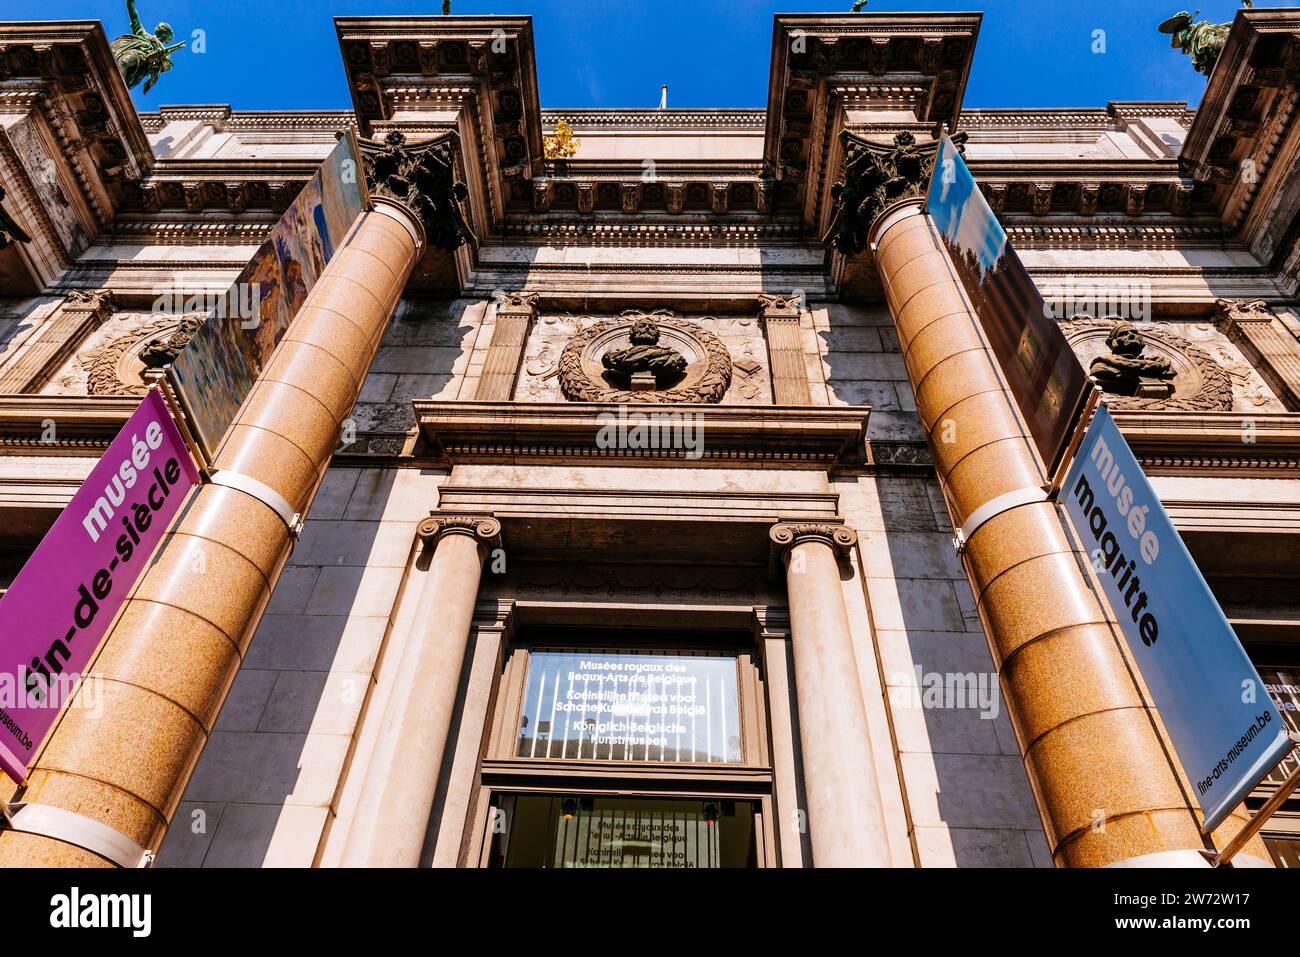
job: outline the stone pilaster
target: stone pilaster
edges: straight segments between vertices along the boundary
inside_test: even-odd
[[[774,401],[776,405],[805,406],[811,404],[809,385],[800,329],[800,306],[798,297],[787,298],[773,295],[762,295],[760,316],[763,326],[769,354]]]
[[[500,523],[490,515],[436,514],[420,523],[417,532],[428,560],[410,633],[405,638],[399,660],[379,680],[392,683],[382,715],[375,716],[382,730],[365,773],[358,814],[348,835],[341,862],[343,866],[415,867],[419,865],[446,751],[477,599],[482,566],[491,549],[500,546]]]
[[[1219,299],[1218,304],[1220,311],[1215,324],[1244,354],[1290,411],[1300,411],[1300,341],[1280,324],[1264,300],[1238,301]]]
[[[840,561],[858,541],[855,531],[842,525],[826,523],[780,523],[770,529],[772,568],[783,571],[787,586],[795,680],[795,692],[813,867],[889,866],[890,858],[881,797],[871,748],[869,728],[841,581]]]
[[[90,332],[97,328],[111,314],[113,307],[112,294],[107,291],[82,292],[74,291],[67,294],[64,302],[55,313],[46,320],[31,342],[16,359],[0,375],[0,394],[32,393],[44,386]]]
[[[477,400],[508,401],[513,397],[514,388],[528,333],[536,314],[535,306],[536,294],[513,292],[496,302],[495,323],[483,370],[475,395]]]

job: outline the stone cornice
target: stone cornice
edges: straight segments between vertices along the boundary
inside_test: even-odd
[[[104,225],[112,220],[122,185],[138,179],[152,167],[153,156],[126,87],[111,54],[107,37],[98,21],[0,23],[0,98],[7,102],[9,111],[29,112],[37,107],[62,155],[55,159],[65,165],[72,183],[76,184],[95,224]]]
[[[1143,467],[1151,474],[1274,477],[1294,477],[1300,473],[1300,413],[1208,412],[1136,412],[1114,411],[1114,418]]]
[[[139,396],[113,397],[23,395],[0,395],[0,449],[14,453],[50,455],[100,455],[140,403]],[[53,436],[49,435],[49,423],[54,423]]]
[[[505,207],[512,199],[526,203],[531,197],[529,180],[540,167],[543,151],[531,17],[339,17],[334,20],[360,131],[377,139],[393,128],[408,133],[454,130],[461,136],[460,164],[471,195],[471,223],[476,234],[485,237],[497,230]]]
[[[721,132],[742,131],[752,133],[762,132],[766,122],[766,109],[602,109],[580,108],[576,109],[543,109],[540,114],[544,129],[552,129],[561,119],[566,120],[574,130],[602,131],[649,130],[655,131],[702,130]]]
[[[619,418],[620,406],[607,403],[542,403],[417,401],[413,403],[420,435],[414,457],[448,465],[468,463],[521,463],[629,465],[679,465],[685,467],[735,466],[827,469],[862,462],[868,409],[857,407],[809,408],[709,405],[641,405],[623,408],[628,417],[640,415],[691,416],[703,439],[700,458],[688,458],[684,448],[599,447],[598,436]],[[628,429],[639,420],[629,419]]]
[[[822,233],[827,227],[830,183],[841,167],[839,132],[861,115],[885,111],[895,115],[901,128],[914,124],[959,126],[962,100],[981,19],[981,14],[943,13],[868,13],[847,15],[778,15],[775,19],[764,155],[774,181],[773,210],[798,209],[810,231]]]
[[[1300,214],[1300,138],[1296,132],[1300,103],[1300,8],[1239,10],[1208,83],[1206,92],[1182,150],[1181,163],[1185,172],[1207,187],[1226,227],[1239,233],[1254,255],[1264,263],[1277,264],[1293,252],[1297,239],[1297,218]]]
[[[1184,101],[1112,101],[1108,106],[1095,108],[970,108],[962,111],[959,128],[972,132],[980,131],[1042,129],[1049,131],[1075,130],[1102,131],[1122,129],[1122,119],[1138,117],[1163,117],[1175,119],[1184,126],[1191,125],[1197,111],[1188,107]]]
[[[142,126],[149,133],[158,133],[169,121],[195,121],[208,123],[219,131],[295,132],[306,130],[332,132],[356,126],[355,112],[340,110],[260,110],[236,111],[227,104],[209,105],[180,105],[162,106],[158,111],[139,113]]]

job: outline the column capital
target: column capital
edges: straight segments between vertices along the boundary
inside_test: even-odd
[[[939,142],[937,138],[926,144],[918,144],[913,133],[907,130],[898,131],[890,145],[878,143],[845,129],[839,136],[844,157],[840,177],[831,188],[833,204],[830,224],[822,241],[847,257],[859,254],[868,248],[871,234],[880,214],[900,200],[924,195],[937,154]],[[963,132],[951,135],[960,150],[966,140]]]
[[[482,550],[501,546],[501,524],[494,516],[487,514],[449,513],[435,513],[418,523],[416,535],[429,548],[434,548],[445,535],[463,535],[473,538]]]
[[[517,290],[515,291],[505,291],[495,298],[496,312],[497,316],[519,316],[531,319],[536,316],[536,303],[540,293]]]
[[[772,526],[769,532],[770,553],[769,558],[769,568],[774,572],[779,570],[789,552],[798,545],[808,542],[820,542],[832,550],[838,558],[845,558],[858,540],[857,532],[847,526],[830,522],[791,523],[783,522]]]
[[[1238,324],[1250,322],[1259,322],[1268,323],[1272,321],[1274,314],[1268,303],[1264,299],[1246,300],[1233,300],[1220,298],[1215,301],[1219,311],[1215,318],[1215,323],[1221,331],[1230,334]]]
[[[469,193],[465,183],[456,179],[456,155],[459,149],[459,137],[455,131],[448,130],[431,139],[416,143],[408,143],[404,134],[394,129],[381,142],[361,137],[357,139],[368,187],[372,197],[396,202],[407,208],[422,225],[429,246],[452,252],[474,237],[460,205]]]
[[[798,320],[801,313],[801,297],[797,295],[788,297],[774,294],[760,293],[757,297],[760,303],[759,315],[763,321],[789,319]]]

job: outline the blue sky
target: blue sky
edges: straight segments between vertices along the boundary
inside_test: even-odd
[[[532,14],[543,107],[651,107],[657,105],[660,83],[670,84],[670,107],[765,107],[774,13],[847,11],[852,0],[730,0],[452,0],[455,14]],[[937,0],[871,0],[867,10],[880,12],[949,9],[985,12],[966,101],[967,106],[1073,107],[1102,106],[1109,100],[1169,99],[1198,103],[1206,82],[1155,28],[1178,9],[1179,0],[985,0],[973,3]],[[164,103],[229,103],[237,109],[340,108],[350,106],[332,21],[335,15],[432,14],[440,10],[441,1],[369,0],[269,0],[255,4],[246,0],[137,0],[143,21],[150,30],[159,19],[169,21],[182,40],[203,29],[207,48],[201,56],[186,50],[175,55],[176,66],[147,97],[135,91],[138,108],[151,110]],[[4,16],[103,20],[110,38],[127,31],[126,0],[24,0],[19,12],[6,0]],[[1230,20],[1239,5],[1235,0],[1200,0],[1201,16],[1220,22]],[[1096,30],[1104,31],[1105,53],[1092,52]]]

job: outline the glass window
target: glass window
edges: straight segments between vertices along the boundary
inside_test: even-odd
[[[1300,732],[1300,668],[1259,665],[1258,670],[1286,725],[1293,732]],[[1283,783],[1300,764],[1300,750],[1293,750],[1263,781],[1267,783]]]
[[[519,727],[516,757],[533,758],[712,763],[740,763],[742,756],[737,689],[737,666],[735,656],[667,653],[535,651],[531,655]]]
[[[680,798],[540,795],[500,795],[498,805],[507,825],[494,839],[491,866],[519,868],[599,868],[620,867],[689,869],[756,866],[754,806],[746,801]]]

